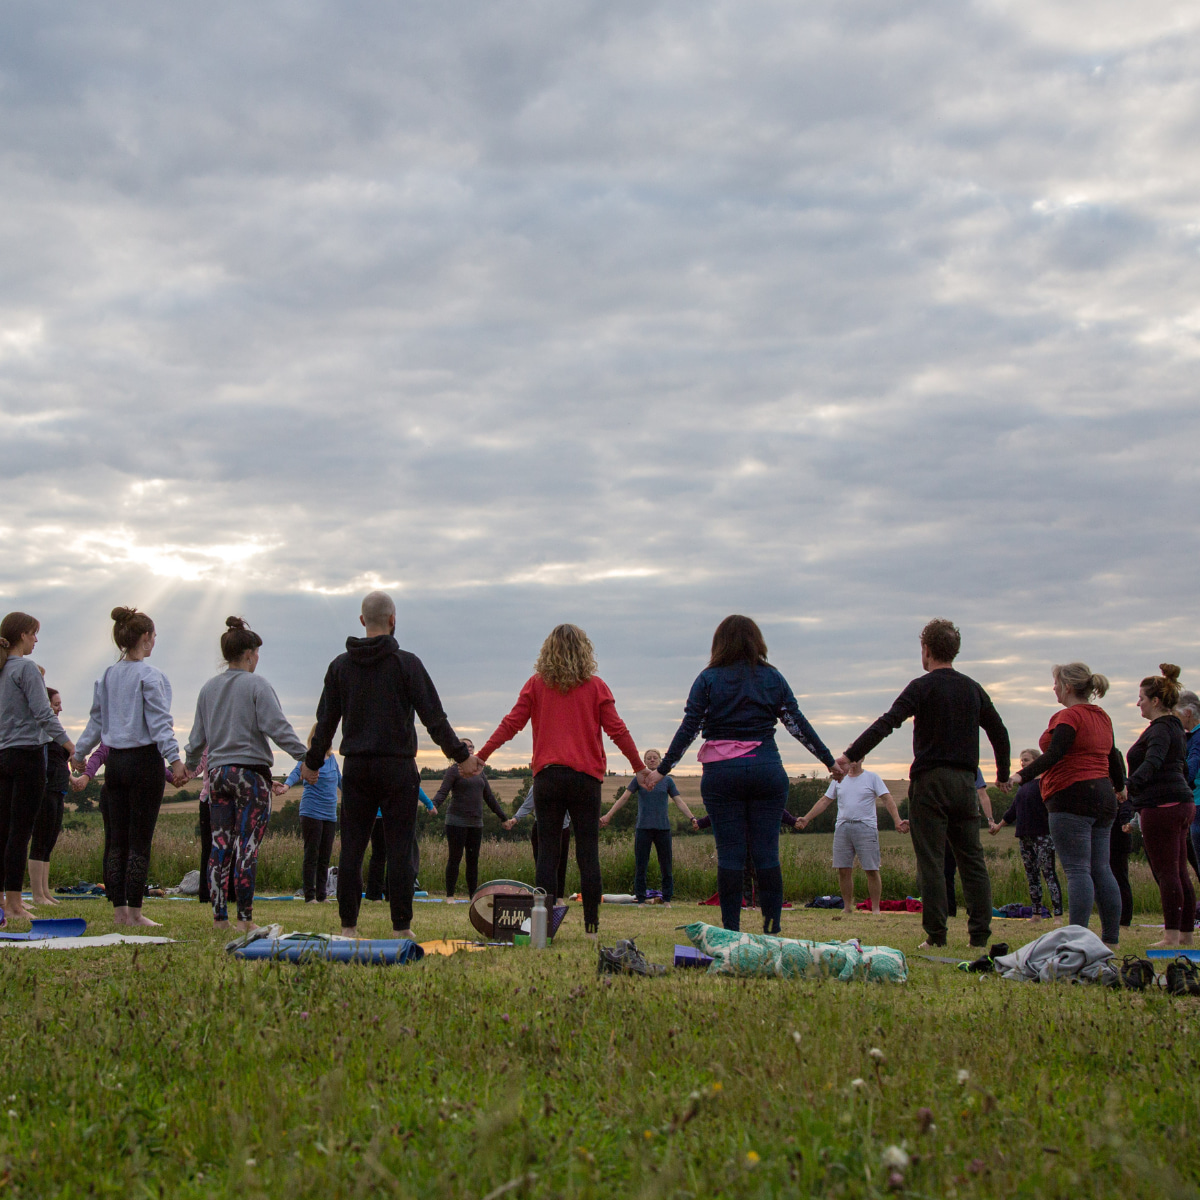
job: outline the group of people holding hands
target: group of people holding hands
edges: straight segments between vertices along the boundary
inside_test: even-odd
[[[1105,941],[1117,943],[1123,897],[1110,865],[1110,836],[1136,812],[1162,897],[1166,945],[1191,943],[1195,905],[1186,852],[1195,813],[1193,790],[1200,747],[1180,718],[1179,668],[1168,665],[1142,681],[1137,701],[1149,725],[1125,757],[1116,749],[1110,719],[1092,699],[1104,696],[1109,681],[1077,662],[1053,668],[1057,710],[1039,744],[1010,778],[1009,734],[985,689],[954,667],[961,635],[949,620],[931,620],[919,634],[923,672],[840,756],[834,757],[803,714],[785,677],[769,662],[763,634],[749,616],[727,616],[715,630],[708,664],[691,685],[681,722],[665,753],[640,754],[606,683],[598,676],[592,643],[577,625],[552,629],[516,702],[480,749],[456,734],[423,663],[395,641],[395,603],[378,590],[362,602],[363,637],[351,637],[327,670],[313,728],[303,741],[288,722],[271,685],[257,673],[262,637],[231,616],[219,643],[227,668],[202,686],[188,743],[181,752],[173,729],[170,683],[149,661],[156,643],[153,620],[132,608],[113,609],[113,637],[121,656],[96,681],[88,724],[76,744],[67,737],[32,655],[40,625],[26,613],[9,613],[0,624],[0,842],[8,918],[31,916],[21,896],[31,835],[43,811],[51,763],[68,759],[80,773],[95,774],[94,751],[104,755],[105,887],[118,925],[153,924],[141,912],[154,828],[166,786],[203,773],[212,841],[206,880],[217,926],[226,927],[231,895],[239,928],[252,929],[256,858],[275,796],[286,788],[272,779],[273,743],[296,760],[305,789],[329,788],[332,741],[340,726],[342,829],[337,896],[343,934],[357,937],[364,856],[374,834],[387,862],[387,887],[394,937],[412,936],[416,811],[420,793],[415,719],[452,762],[438,799],[453,798],[447,888],[451,895],[465,854],[468,893],[475,889],[484,803],[512,826],[486,782],[483,766],[497,749],[531,724],[537,886],[556,899],[564,890],[565,857],[574,838],[587,934],[598,931],[600,895],[599,831],[632,795],[640,802],[635,848],[640,895],[651,849],[657,849],[667,901],[671,895],[669,801],[698,826],[670,774],[699,735],[702,797],[716,844],[720,909],[726,928],[740,928],[745,864],[755,867],[764,931],[778,932],[784,896],[778,838],[790,784],[775,739],[778,723],[830,771],[828,800],[840,806],[833,854],[844,892],[856,857],[868,874],[869,892],[877,908],[880,862],[875,809],[881,801],[915,848],[927,946],[945,945],[947,935],[946,847],[961,875],[972,946],[990,938],[991,888],[981,844],[977,794],[980,728],[993,746],[999,785],[1017,790],[1018,838],[1049,838],[1067,873],[1071,922],[1086,925],[1095,903]],[[910,717],[914,723],[908,820],[904,822],[878,776],[861,765],[875,747]],[[635,778],[603,817],[600,800],[607,767],[603,735],[627,758]],[[313,828],[313,866],[306,851],[306,899],[329,831]],[[1048,833],[1024,819],[1035,782]],[[37,899],[49,897],[43,870],[29,861]],[[1025,866],[1042,870],[1044,856],[1035,845]],[[1189,692],[1191,708],[1194,735],[1200,704]]]

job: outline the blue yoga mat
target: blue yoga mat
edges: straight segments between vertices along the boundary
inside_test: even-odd
[[[1194,962],[1200,962],[1200,947],[1195,946],[1187,947],[1165,948],[1151,948],[1146,951],[1147,957],[1152,960],[1173,960],[1178,957],[1183,957]]]
[[[332,940],[326,937],[310,936],[272,940],[264,938],[232,951],[235,957],[246,959],[271,959],[297,962],[304,958],[341,962],[356,962],[379,965],[404,964],[424,958],[424,952],[418,944],[409,940],[364,939],[360,940]]]
[[[80,937],[86,933],[86,920],[79,918],[48,918],[44,919],[34,918],[31,923],[31,931],[15,933],[0,932],[0,940],[15,941],[26,941],[65,937]]]

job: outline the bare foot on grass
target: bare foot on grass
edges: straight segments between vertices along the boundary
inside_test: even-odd
[[[226,919],[218,920],[214,919],[213,924],[213,928],[217,930],[228,930],[230,927],[230,922]]]
[[[247,933],[256,931],[262,928],[252,920],[237,920],[237,928],[243,932]]]
[[[357,939],[360,937],[357,927],[342,927],[340,936]]]
[[[161,927],[161,923],[154,921],[142,914],[141,909],[132,910],[132,916],[128,923],[129,925],[139,927]]]
[[[405,940],[416,941],[415,936],[411,928],[402,930],[393,930],[393,938],[399,940]]]

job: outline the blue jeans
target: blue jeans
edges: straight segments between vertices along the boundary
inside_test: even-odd
[[[668,903],[673,899],[672,833],[670,829],[638,827],[635,831],[635,881],[634,886],[635,896],[640,903],[646,899],[647,871],[652,847],[656,848],[661,878],[661,889],[664,902]]]
[[[1120,890],[1110,865],[1110,834],[1113,820],[1053,811],[1048,816],[1054,848],[1066,874],[1069,897],[1069,923],[1088,927],[1094,902],[1099,909],[1102,940],[1111,945],[1118,945],[1122,905]]]
[[[764,931],[778,932],[783,899],[782,875],[779,860],[779,834],[781,818],[787,800],[789,781],[776,748],[760,747],[757,754],[705,764],[700,790],[706,811],[711,819],[718,860],[718,886],[724,928],[740,930],[744,868],[748,851],[757,873]]]

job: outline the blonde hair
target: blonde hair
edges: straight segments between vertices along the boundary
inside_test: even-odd
[[[589,680],[596,671],[597,666],[591,641],[582,629],[572,624],[561,624],[554,628],[542,645],[535,667],[535,672],[549,685],[564,695]]]
[[[1080,661],[1066,664],[1056,665],[1052,668],[1053,678],[1074,694],[1090,699],[1093,695],[1102,698],[1109,689],[1109,680],[1105,676],[1092,673],[1090,667]]]

